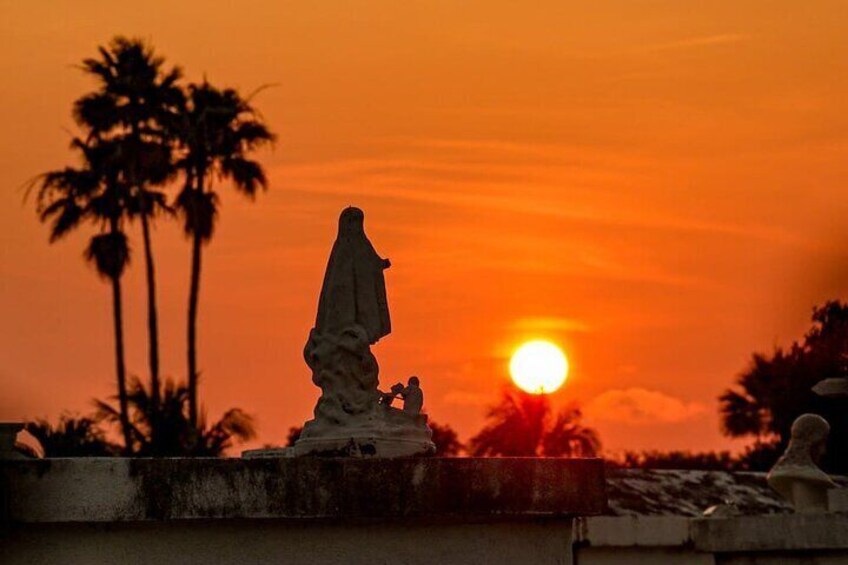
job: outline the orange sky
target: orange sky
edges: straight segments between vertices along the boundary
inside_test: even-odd
[[[272,2],[147,2],[118,7],[111,2],[1,2],[0,100],[0,420],[56,415],[63,409],[86,413],[90,398],[113,393],[110,291],[80,259],[86,233],[52,246],[20,188],[33,175],[69,163],[70,105],[93,84],[73,66],[116,33],[144,37],[192,78],[238,87],[244,92],[272,83],[255,101],[281,140],[261,157],[270,174],[271,190],[254,204],[225,193],[220,228],[204,259],[200,327],[203,398],[212,416],[238,405],[258,416],[262,442],[280,442],[289,426],[308,418],[318,393],[301,358],[340,210],[349,203],[365,208],[367,231],[377,250],[394,264],[386,274],[394,333],[375,346],[385,383],[419,373],[433,419],[452,423],[465,439],[482,424],[484,408],[507,380],[507,355],[528,336],[560,341],[570,355],[571,375],[554,402],[580,401],[610,451],[649,448],[726,448],[734,445],[719,435],[715,398],[744,366],[751,351],[785,343],[806,329],[811,306],[848,291],[846,263],[848,150],[848,7],[842,2],[665,1],[569,2],[436,1]],[[175,225],[159,224],[155,233],[160,289],[164,373],[183,378],[185,311],[190,250]],[[126,285],[128,366],[133,374],[147,375],[140,235],[135,232],[136,254]]]

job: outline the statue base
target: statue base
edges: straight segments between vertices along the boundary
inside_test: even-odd
[[[293,448],[295,457],[302,456],[382,458],[391,458],[430,455],[435,454],[435,446],[428,438],[413,439],[384,437],[348,434],[335,437],[327,437],[299,440]]]
[[[389,458],[435,454],[435,446],[431,440],[432,432],[426,424],[428,416],[419,414],[411,416],[390,407],[388,410],[380,409],[356,422],[350,422],[344,425],[335,425],[317,419],[306,422],[300,438],[292,448],[293,456],[362,457]]]

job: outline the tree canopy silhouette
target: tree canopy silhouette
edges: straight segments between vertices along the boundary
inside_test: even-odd
[[[827,419],[831,426],[827,452],[822,461],[823,468],[834,473],[848,473],[848,451],[842,448],[848,441],[848,412],[844,399],[822,398],[810,390],[816,383],[825,378],[845,376],[848,353],[848,304],[835,300],[813,309],[812,326],[802,340],[794,342],[788,349],[777,348],[772,355],[753,353],[749,367],[738,376],[735,387],[724,392],[719,398],[723,432],[730,437],[751,437],[755,442],[747,454],[752,466],[763,470],[771,467],[788,444],[792,422],[803,413],[816,413]]]
[[[107,440],[102,430],[98,427],[95,419],[88,417],[74,417],[66,415],[62,415],[56,425],[51,424],[46,420],[36,420],[26,424],[26,430],[40,443],[43,457],[85,457],[112,456],[120,452],[120,448]]]
[[[482,430],[469,441],[470,453],[476,456],[543,456],[566,457],[594,457],[600,452],[601,443],[596,431],[583,425],[581,411],[574,405],[566,407],[556,414],[552,414],[550,402],[546,395],[534,395],[518,390],[505,390],[499,403],[489,409],[487,415],[488,422]]]
[[[641,452],[627,451],[618,460],[607,461],[607,464],[615,467],[649,469],[673,469],[727,471],[735,471],[748,470],[742,462],[728,451],[710,452],[695,452],[674,450],[665,452],[653,450]]]
[[[188,390],[186,385],[165,379],[162,389],[161,401],[154,404],[152,393],[139,379],[133,378],[129,384],[128,396],[133,455],[148,457],[202,456],[209,457],[222,455],[235,444],[253,439],[256,435],[254,419],[239,408],[227,410],[220,419],[208,425],[202,411],[196,426],[188,418]],[[119,411],[108,402],[95,401],[98,410],[97,420],[104,423],[118,423]],[[154,433],[154,421],[158,427],[159,433]]]
[[[443,424],[431,421],[427,423],[432,431],[431,441],[436,445],[436,456],[445,457],[455,457],[465,450],[465,445],[459,440],[457,432],[448,424]]]

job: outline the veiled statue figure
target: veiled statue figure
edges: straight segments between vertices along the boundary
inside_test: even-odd
[[[390,333],[391,328],[383,270],[389,267],[389,261],[379,256],[364,233],[364,213],[359,208],[349,207],[340,214],[338,234],[330,255],[320,295],[315,326],[311,331],[304,349],[304,359],[312,371],[312,381],[322,392],[314,410],[314,418],[305,423],[303,431],[294,448],[295,455],[369,456],[390,457],[432,453],[435,449],[425,415],[420,413],[424,398],[417,377],[411,377],[409,386],[395,385],[390,394],[379,391],[379,366],[370,346]],[[404,410],[393,407],[391,402],[398,395],[404,400]]]
[[[358,208],[348,207],[341,213],[338,234],[330,255],[320,296],[315,328],[320,332],[337,332],[356,324],[365,330],[369,343],[373,344],[391,332],[391,327],[383,271],[390,266],[390,261],[379,256],[365,234],[364,229],[364,212]]]

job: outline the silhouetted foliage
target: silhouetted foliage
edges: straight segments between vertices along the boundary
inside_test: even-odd
[[[436,456],[447,457],[452,457],[457,456],[465,449],[465,445],[460,441],[456,432],[449,424],[441,424],[431,421],[427,423],[432,431],[432,440],[436,447]]]
[[[741,461],[726,451],[716,452],[662,451],[647,451],[643,452],[626,452],[621,459],[607,462],[613,467],[652,469],[673,469],[727,471],[745,470]]]
[[[239,410],[230,410],[221,420],[207,428],[197,406],[196,325],[200,269],[200,244],[211,238],[218,199],[211,189],[213,179],[230,179],[238,190],[252,197],[268,184],[262,167],[248,156],[255,148],[274,139],[249,102],[232,89],[218,89],[205,82],[182,89],[180,68],[166,68],[164,60],[144,40],[115,37],[108,45],[99,47],[97,56],[83,60],[81,70],[98,81],[95,89],[74,102],[73,117],[82,130],[81,139],[74,139],[71,147],[82,155],[82,165],[49,172],[39,177],[37,208],[41,221],[49,223],[51,244],[87,221],[98,229],[86,248],[85,256],[112,285],[118,408],[101,405],[101,416],[113,418],[120,423],[126,454],[164,455],[178,453],[217,453],[227,448],[233,438],[242,439],[252,434],[252,420]],[[193,239],[188,338],[189,375],[187,387],[169,384],[163,392],[159,374],[159,348],[155,274],[150,222],[161,212],[173,212],[161,187],[175,178],[182,171],[185,187],[175,201],[185,220],[185,230]],[[133,383],[132,423],[124,357],[122,279],[131,255],[126,230],[127,221],[140,220],[145,262],[150,378],[149,391],[137,381]],[[180,420],[183,402],[188,404],[188,430]]]
[[[299,438],[303,430],[303,426],[293,426],[289,428],[286,439],[286,447],[292,447]]]
[[[157,404],[152,403],[152,394],[137,378],[130,380],[128,395],[132,435],[132,451],[135,456],[156,457],[199,456],[219,456],[236,443],[247,441],[256,437],[254,419],[239,408],[230,409],[217,421],[207,426],[203,413],[194,427],[188,417],[188,391],[185,385],[166,380],[162,388],[161,401]],[[96,401],[99,422],[116,423],[119,415],[117,410],[110,404],[102,401]],[[153,434],[153,422],[157,422],[159,433]]]
[[[481,456],[545,456],[568,457],[594,457],[600,450],[601,445],[597,432],[581,424],[582,414],[576,406],[567,407],[555,415],[551,414],[550,400],[544,395],[534,395],[518,390],[505,390],[499,403],[489,409],[487,414],[488,424],[470,440],[469,448],[472,455]]]
[[[260,146],[272,142],[274,137],[251,105],[249,99],[245,99],[234,89],[218,89],[205,81],[200,84],[189,84],[187,95],[171,123],[171,131],[178,141],[179,155],[175,164],[183,174],[184,185],[174,204],[184,220],[184,231],[192,242],[191,274],[189,294],[187,340],[189,406],[190,421],[195,422],[197,418],[197,385],[198,375],[196,345],[196,329],[200,281],[202,244],[211,241],[218,212],[218,198],[212,187],[213,178],[230,180],[239,192],[253,199],[259,190],[268,187],[265,172],[259,163],[249,158],[249,154]]]
[[[720,407],[724,434],[734,437],[753,437],[754,444],[745,455],[750,468],[765,470],[771,467],[789,442],[791,423],[803,413],[816,413],[826,418],[831,426],[827,452],[822,461],[822,467],[830,472],[841,473],[848,472],[848,451],[841,448],[848,443],[848,412],[844,400],[820,397],[810,390],[816,383],[825,378],[845,376],[845,361],[848,354],[848,306],[838,301],[831,301],[822,306],[814,308],[812,318],[813,325],[802,341],[793,343],[787,350],[777,348],[772,355],[754,354],[748,368],[737,379],[737,387],[725,391],[720,397]]]
[[[784,452],[785,448],[778,440],[764,442],[760,441],[746,447],[743,453],[737,456],[739,470],[764,472],[769,470]]]
[[[62,415],[56,425],[52,425],[46,420],[36,420],[26,424],[26,430],[40,443],[43,457],[99,457],[116,455],[121,451],[119,447],[107,441],[103,432],[99,429],[95,420],[88,417],[73,417],[66,415]]]

